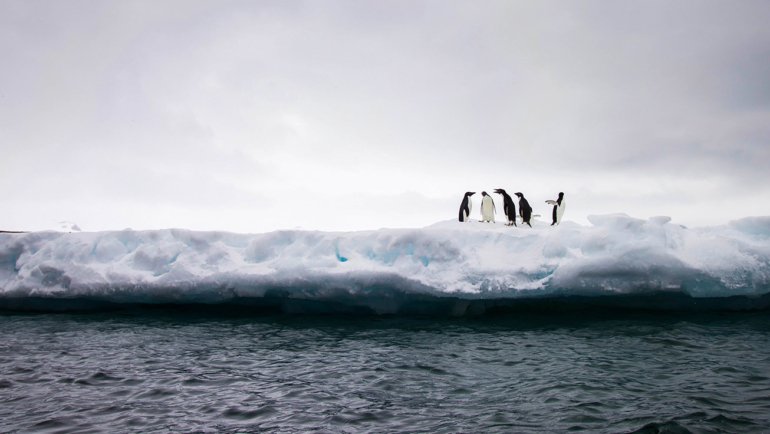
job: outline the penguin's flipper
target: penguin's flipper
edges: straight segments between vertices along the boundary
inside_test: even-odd
[[[558,203],[554,200],[546,200],[545,202],[550,205],[558,205]]]

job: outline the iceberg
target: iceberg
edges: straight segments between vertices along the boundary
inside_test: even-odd
[[[257,234],[243,234],[175,229],[144,231],[0,233],[0,308],[30,310],[102,309],[107,307],[177,305],[311,313],[371,313],[375,314],[432,313],[463,315],[518,309],[546,309],[569,306],[627,306],[648,309],[766,309],[770,304],[770,217],[749,217],[716,227],[687,228],[664,217],[640,219],[621,214],[589,216],[590,226],[567,221],[554,228],[536,220],[533,228],[484,223],[447,221],[416,229],[384,229],[355,232],[327,232],[288,230]]]

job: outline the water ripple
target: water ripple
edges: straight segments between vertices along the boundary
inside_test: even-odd
[[[760,432],[770,421],[770,319],[760,315],[671,318],[659,316],[598,320],[580,318],[544,319],[539,317],[499,320],[346,319],[285,317],[240,319],[173,317],[110,317],[63,315],[0,316],[4,337],[0,347],[0,431],[87,432],[154,432],[177,431],[224,432],[262,431],[295,432],[553,432],[579,430],[594,432]]]

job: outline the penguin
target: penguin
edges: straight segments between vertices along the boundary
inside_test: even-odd
[[[492,197],[483,190],[482,195],[481,210],[482,218],[481,222],[490,222],[494,223],[495,219],[494,215],[496,212],[496,208]]]
[[[512,226],[516,226],[516,210],[515,205],[511,197],[507,193],[504,189],[499,188],[494,190],[494,192],[503,196],[504,212],[507,217],[508,223],[505,225]]]
[[[526,200],[521,192],[514,193],[519,199],[519,213],[522,219],[522,222],[527,224],[528,226],[532,227],[530,222],[532,215],[532,209],[527,200]]]
[[[552,222],[551,226],[560,224],[566,206],[566,202],[564,200],[564,192],[559,192],[557,200],[547,200],[546,203],[553,205],[552,218],[553,222]]]
[[[475,192],[466,192],[462,200],[459,211],[459,222],[465,222],[469,221],[469,217],[471,212],[472,206],[471,196],[475,194]]]

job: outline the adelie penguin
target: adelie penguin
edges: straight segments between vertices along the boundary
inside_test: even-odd
[[[482,222],[490,222],[494,223],[495,219],[494,215],[496,211],[495,205],[492,197],[484,191],[482,193],[481,211],[482,217]]]
[[[471,212],[472,207],[471,196],[475,194],[475,192],[466,192],[462,200],[459,211],[459,222],[465,222],[469,221],[469,217]]]
[[[527,224],[528,226],[532,227],[531,223],[530,223],[532,215],[532,209],[527,200],[526,200],[521,192],[514,193],[519,199],[519,214],[522,218],[522,222]]]
[[[508,223],[507,221],[506,225],[511,226],[516,226],[516,208],[512,198],[507,193],[504,189],[495,189],[494,192],[502,195],[503,199],[504,212],[507,218]]]
[[[555,225],[559,225],[561,221],[565,210],[566,204],[564,200],[564,192],[559,192],[557,200],[546,200],[547,204],[553,205],[552,218],[553,222],[552,222],[551,226]]]

